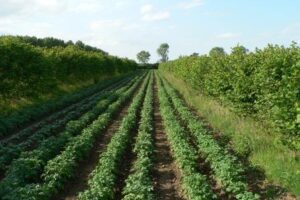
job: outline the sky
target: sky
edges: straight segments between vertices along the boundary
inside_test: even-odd
[[[142,50],[150,51],[152,63],[158,60],[156,50],[161,43],[168,43],[170,47],[170,59],[175,59],[182,55],[189,55],[195,52],[202,54],[208,53],[210,49],[216,46],[223,47],[228,53],[234,45],[240,44],[253,51],[254,47],[264,48],[268,43],[284,45],[289,45],[293,41],[300,43],[300,0],[151,0],[30,0],[0,0],[0,35],[27,35],[41,37],[54,37],[66,40],[80,40],[87,44],[98,47],[114,55],[136,59],[136,54]]]

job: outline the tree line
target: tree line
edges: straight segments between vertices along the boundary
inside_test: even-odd
[[[97,82],[102,79],[129,72],[136,69],[137,65],[135,61],[124,58],[120,58],[113,56],[98,48],[87,45],[80,41],[74,43],[71,41],[66,42],[62,40],[54,38],[48,38],[40,39],[35,37],[23,36],[0,36],[0,96],[1,100],[9,99],[13,98],[17,99],[19,98],[38,95],[42,93],[46,94],[57,89],[60,84],[75,84],[79,82],[90,81]]]
[[[284,142],[288,143],[292,148],[300,149],[300,52],[300,48],[295,42],[288,47],[276,45],[269,45],[265,48],[261,49],[256,49],[252,52],[242,46],[233,47],[231,53],[226,53],[223,48],[219,47],[213,48],[208,55],[197,55],[185,56],[173,61],[162,63],[159,68],[163,71],[174,74],[177,77],[185,81],[191,86],[205,94],[218,99],[223,103],[231,105],[238,112],[243,115],[249,115],[266,121],[283,133],[284,137]]]

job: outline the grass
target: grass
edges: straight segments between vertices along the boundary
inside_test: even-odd
[[[205,118],[214,129],[220,131],[222,134],[230,139],[231,146],[235,152],[242,155],[250,153],[248,157],[250,164],[263,170],[268,181],[273,184],[278,185],[283,187],[293,194],[300,196],[300,163],[299,152],[292,151],[280,142],[280,136],[262,123],[258,122],[251,118],[243,118],[232,112],[230,108],[222,105],[217,101],[207,96],[203,95],[188,85],[183,81],[176,78],[172,75],[168,73],[161,72],[164,76],[180,93],[185,99],[188,104],[194,108],[201,116]]]

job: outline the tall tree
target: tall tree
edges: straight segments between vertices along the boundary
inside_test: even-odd
[[[162,43],[164,44],[161,44],[159,48],[157,50],[158,55],[161,57],[161,60],[159,61],[164,62],[168,61],[169,45],[166,43]]]
[[[144,51],[140,51],[137,55],[137,58],[140,63],[144,64],[148,63],[149,60],[151,55],[150,54],[149,52],[142,50]]]
[[[224,56],[226,54],[224,49],[221,47],[215,47],[211,49],[209,53],[209,56],[213,57],[216,56]]]
[[[194,57],[198,57],[199,55],[199,53],[195,52],[189,56]]]
[[[238,45],[232,48],[232,52],[230,53],[235,54],[239,54],[239,53],[243,54],[247,54],[249,51],[247,48],[239,44]]]

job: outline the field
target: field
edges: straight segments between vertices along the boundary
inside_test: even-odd
[[[291,194],[278,187],[264,181],[252,167],[250,163],[241,158],[229,147],[220,138],[197,113],[194,108],[190,107],[163,75],[156,70],[139,70],[112,82],[102,83],[95,90],[80,93],[56,108],[44,113],[44,117],[34,118],[24,124],[16,123],[11,132],[2,137],[0,148],[0,168],[1,172],[0,193],[1,199],[6,200],[77,199],[81,200],[96,199],[166,199],[237,199],[244,200],[267,199],[298,199]]]
[[[173,1],[95,0],[7,0],[0,5],[0,200],[300,200],[300,1],[267,1],[255,0],[249,1],[177,0]]]

